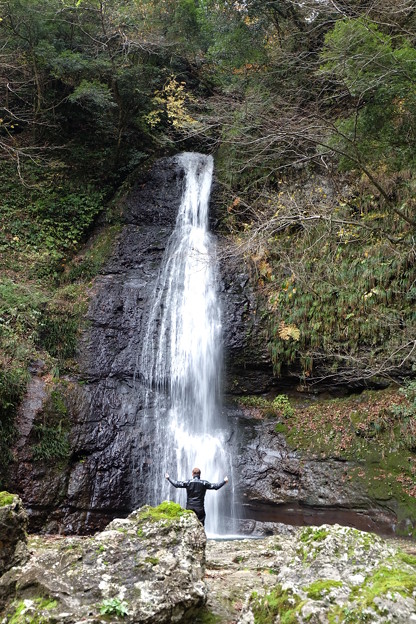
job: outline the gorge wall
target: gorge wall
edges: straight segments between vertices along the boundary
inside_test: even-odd
[[[19,420],[21,437],[15,450],[16,463],[11,487],[23,497],[34,530],[44,529],[51,532],[89,532],[101,528],[115,516],[125,515],[145,502],[144,482],[148,468],[159,459],[152,454],[156,415],[149,408],[144,415],[144,389],[136,372],[148,320],[151,297],[163,254],[174,226],[183,187],[183,169],[174,157],[160,160],[137,182],[124,201],[124,225],[111,258],[94,283],[87,317],[88,323],[79,347],[80,378],[66,378],[64,392],[69,414],[72,420],[70,433],[71,457],[66,465],[33,460],[30,431],[35,417],[42,409],[42,393],[41,370],[34,375],[28,391],[34,396],[23,404]],[[222,262],[223,278],[220,290],[221,304],[224,311],[224,348],[227,358],[225,379],[230,393],[241,387],[252,392],[271,384],[272,379],[270,366],[261,355],[259,364],[251,359],[256,350],[248,348],[250,341],[259,331],[255,314],[255,299],[248,287],[248,278],[243,269]]]
[[[29,516],[31,530],[58,533],[89,533],[101,529],[115,517],[124,516],[146,503],[145,479],[153,463],[159,460],[153,445],[157,414],[145,405],[145,390],[137,373],[137,364],[142,348],[154,285],[164,251],[173,228],[183,189],[184,173],[176,157],[158,160],[150,171],[143,173],[124,200],[123,226],[111,257],[92,286],[86,327],[79,345],[79,376],[60,381],[70,421],[69,439],[71,448],[69,460],[60,462],[35,461],[31,444],[33,427],[45,401],[45,383],[41,369],[34,368],[27,398],[22,406],[18,421],[20,437],[15,449],[10,489],[21,496]],[[291,523],[321,523],[330,519],[366,529],[391,531],[395,521],[394,507],[388,502],[372,501],[362,487],[342,481],[342,462],[306,459],[289,450],[282,435],[277,435],[270,424],[250,418],[234,399],[240,395],[266,392],[284,387],[273,375],[255,295],[250,285],[249,269],[238,254],[234,254],[229,241],[219,237],[220,279],[219,290],[222,312],[224,348],[224,396],[223,418],[229,421],[232,433],[228,442],[232,450],[236,511],[243,531],[273,530],[272,524],[287,520]]]

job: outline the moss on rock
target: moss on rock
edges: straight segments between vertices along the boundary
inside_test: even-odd
[[[254,620],[255,624],[274,624],[278,615],[281,624],[296,624],[298,620],[297,614],[302,604],[300,597],[295,594],[289,589],[287,590],[283,589],[282,585],[278,584],[272,591],[261,596],[255,592],[251,595],[251,609],[254,616]]]
[[[335,588],[342,587],[343,582],[330,579],[318,579],[310,584],[310,585],[303,588],[306,593],[308,598],[315,600],[320,600],[331,592],[331,590]]]
[[[1,493],[0,491],[0,507],[3,507],[12,504],[14,500],[15,496],[6,491],[2,491]]]
[[[140,512],[139,517],[139,521],[148,521],[157,522],[164,520],[172,521],[177,519],[184,515],[190,514],[194,513],[190,510],[184,509],[177,503],[165,501],[156,507],[144,506]]]

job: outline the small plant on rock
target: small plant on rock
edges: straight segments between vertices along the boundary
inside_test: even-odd
[[[280,411],[285,418],[291,418],[294,414],[294,408],[291,406],[290,401],[287,395],[283,394],[276,396],[272,403],[273,407]]]
[[[128,613],[128,606],[126,602],[121,600],[117,598],[110,598],[112,599],[107,599],[102,602],[100,609],[100,613],[104,615],[114,615],[118,617],[125,617]]]

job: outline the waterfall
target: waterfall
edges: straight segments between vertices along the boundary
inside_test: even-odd
[[[148,483],[149,503],[155,505],[164,500],[175,500],[185,506],[186,490],[172,487],[165,479],[165,471],[174,479],[189,480],[194,465],[201,469],[201,478],[214,482],[222,481],[225,475],[230,475],[231,464],[226,451],[227,430],[220,418],[221,339],[222,333],[220,308],[216,290],[217,281],[215,240],[208,230],[208,211],[213,169],[213,157],[192,153],[184,153],[177,157],[185,173],[183,193],[174,229],[166,248],[155,288],[139,369],[141,378],[146,386],[145,413],[155,418],[156,440],[147,474],[143,476]],[[207,491],[205,505],[207,514],[206,529],[208,534],[224,533],[229,526],[230,484],[218,491]]]

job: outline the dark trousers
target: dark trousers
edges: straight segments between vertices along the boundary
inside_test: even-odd
[[[204,527],[206,515],[205,510],[204,508],[199,508],[187,507],[187,508],[192,510],[197,516],[199,520],[202,524]]]

